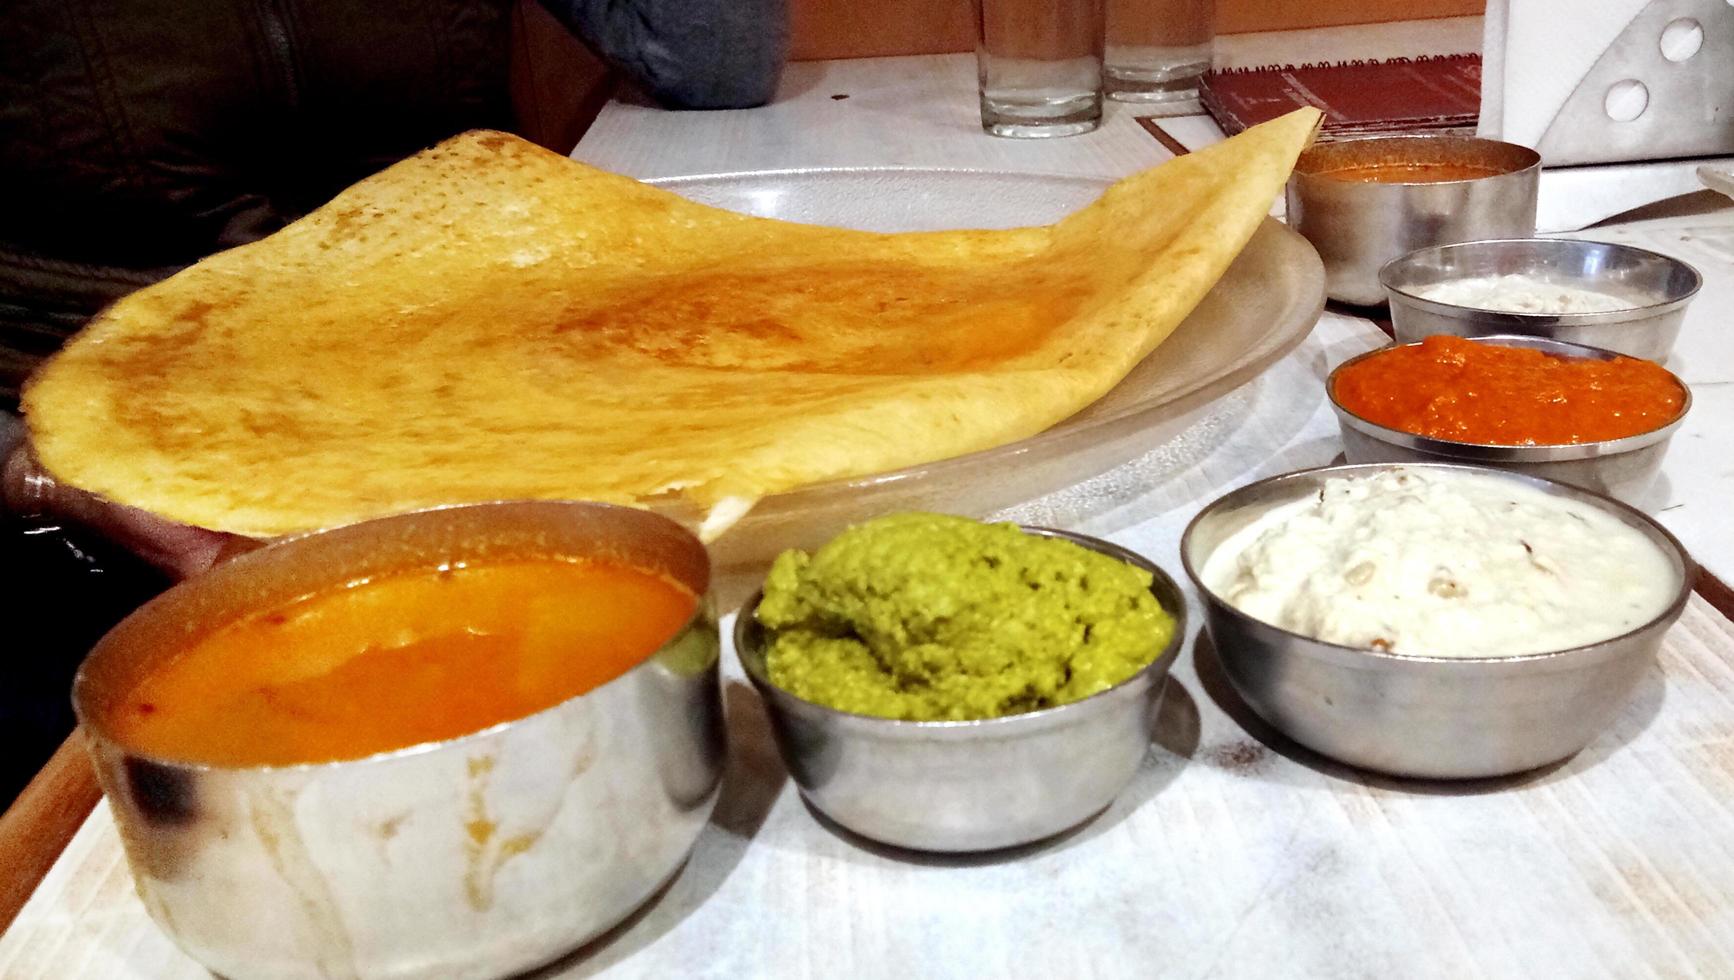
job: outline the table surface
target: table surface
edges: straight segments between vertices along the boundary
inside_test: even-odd
[[[1132,787],[1108,812],[1058,842],[973,860],[917,857],[860,845],[822,826],[800,802],[772,748],[761,709],[731,662],[725,672],[732,756],[719,809],[679,879],[625,929],[544,975],[871,976],[1132,975],[1721,976],[1734,969],[1734,666],[1734,625],[1696,596],[1631,704],[1604,738],[1564,765],[1513,779],[1450,785],[1389,781],[1337,766],[1269,732],[1227,690],[1212,652],[1193,633],[1164,700],[1157,741]],[[1051,142],[996,141],[978,131],[968,56],[794,64],[775,105],[736,113],[674,114],[619,100],[604,111],[574,156],[640,178],[811,166],[923,166],[1116,176],[1160,162],[1168,154],[1116,103],[1097,134]],[[1104,535],[1176,568],[1178,534],[1193,511],[1225,489],[1270,474],[1331,461],[1341,450],[1320,381],[1331,365],[1387,340],[1373,322],[1328,310],[1307,341],[1249,385],[1196,411],[1186,437],[1078,487],[1021,506],[1008,516]],[[107,807],[96,809],[0,941],[0,977],[205,977],[157,931],[133,895]],[[1595,235],[1660,245],[1698,263],[1709,279],[1672,365],[1692,382],[1698,407],[1667,463],[1662,516],[1710,568],[1734,572],[1734,534],[1714,519],[1734,480],[1715,422],[1734,421],[1728,343],[1709,315],[1734,296],[1734,219],[1722,209],[1601,229]],[[1474,18],[1338,32],[1335,58],[1472,50]],[[1206,118],[1167,120],[1163,125],[1191,147],[1220,137]],[[1236,41],[1262,61],[1260,37]]]

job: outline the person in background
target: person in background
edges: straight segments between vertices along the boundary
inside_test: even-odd
[[[13,412],[26,374],[101,308],[214,252],[258,239],[319,206],[346,186],[451,135],[473,128],[514,129],[507,79],[514,0],[8,0],[0,10],[0,378],[0,450],[14,445],[21,431]],[[67,695],[72,671],[97,635],[169,581],[162,573],[90,532],[48,517],[0,512],[0,562],[16,585],[0,593],[0,616],[10,634],[0,666],[0,808],[72,727]],[[542,5],[632,84],[669,109],[743,108],[763,104],[773,95],[787,49],[786,0],[541,0]]]

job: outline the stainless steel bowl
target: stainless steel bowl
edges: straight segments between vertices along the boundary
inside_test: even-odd
[[[1439,778],[1487,777],[1529,770],[1570,757],[1604,732],[1654,659],[1664,633],[1680,614],[1689,596],[1696,568],[1674,536],[1639,512],[1590,491],[1514,474],[1504,476],[1602,509],[1643,534],[1667,555],[1676,573],[1676,596],[1663,612],[1634,631],[1597,643],[1547,653],[1500,658],[1446,658],[1407,656],[1319,641],[1254,619],[1217,597],[1200,575],[1215,548],[1271,508],[1318,493],[1329,478],[1371,474],[1390,467],[1382,465],[1346,465],[1300,471],[1256,482],[1227,494],[1204,508],[1189,524],[1181,540],[1182,565],[1205,599],[1206,625],[1227,678],[1240,696],[1260,717],[1298,743],[1344,763],[1401,776]],[[1425,468],[1485,472],[1469,467],[1425,463]]]
[[[735,646],[745,671],[766,702],[779,748],[797,786],[811,805],[841,826],[870,839],[909,849],[948,852],[993,850],[1038,841],[1071,828],[1106,808],[1131,780],[1148,748],[1161,692],[1185,631],[1184,596],[1171,578],[1143,557],[1108,542],[1067,532],[1025,526],[1028,533],[1068,540],[1152,573],[1152,593],[1175,620],[1174,636],[1149,666],[1119,685],[1077,702],[1019,715],[973,721],[941,722],[904,721],[840,711],[801,699],[775,686],[768,677],[763,650],[764,630],[753,615],[761,597],[757,594],[741,609],[735,625]]]
[[[1514,144],[1472,137],[1440,135],[1400,135],[1334,141],[1316,144],[1300,155],[1286,188],[1287,222],[1315,245],[1325,266],[1330,298],[1363,306],[1386,302],[1378,276],[1381,266],[1393,258],[1425,246],[1480,239],[1533,235],[1541,160],[1533,150]],[[1493,171],[1492,175],[1460,180],[1413,183],[1389,183],[1346,179],[1332,175],[1345,168],[1382,164],[1421,163],[1466,165]]]
[[[144,675],[206,629],[334,584],[390,571],[493,556],[611,557],[662,572],[704,596],[710,569],[700,542],[672,522],[641,511],[588,503],[516,502],[457,507],[387,518],[272,544],[180,584],[129,617],[99,642],[78,673],[73,697],[144,905],[161,928],[191,956],[219,975],[235,977],[478,978],[514,974],[559,957],[618,923],[676,873],[708,818],[718,791],[724,748],[717,668],[719,641],[709,600],[663,649],[615,680],[552,708],[469,735],[350,761],[275,767],[222,767],[140,756],[110,737],[104,719]]]
[[[1648,432],[1618,439],[1572,444],[1510,446],[1455,442],[1416,435],[1374,423],[1344,407],[1336,398],[1335,383],[1338,374],[1353,364],[1391,349],[1384,348],[1353,357],[1333,370],[1326,380],[1327,395],[1339,421],[1346,460],[1351,463],[1432,462],[1444,461],[1476,464],[1515,471],[1596,491],[1631,505],[1639,505],[1655,480],[1672,437],[1691,407],[1691,389],[1675,377],[1686,398],[1678,415],[1671,422]],[[1609,351],[1537,337],[1490,335],[1476,338],[1481,342],[1534,349],[1558,356],[1607,360],[1618,355]]]
[[[1404,342],[1435,334],[1476,337],[1494,334],[1523,334],[1590,346],[1660,361],[1672,351],[1689,303],[1701,287],[1702,277],[1691,265],[1669,256],[1628,245],[1568,239],[1513,238],[1469,242],[1421,249],[1395,258],[1377,273],[1389,302],[1395,338]],[[1602,292],[1630,302],[1630,309],[1595,313],[1555,314],[1502,312],[1427,300],[1418,291],[1452,280],[1519,274],[1554,284]]]

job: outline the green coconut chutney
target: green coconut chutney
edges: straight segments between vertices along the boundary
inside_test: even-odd
[[[906,512],[851,527],[815,553],[785,551],[772,566],[756,616],[767,629],[766,662],[772,683],[804,699],[850,712],[910,720],[970,720],[1010,715],[1080,700],[1126,680],[1151,662],[1169,641],[1175,622],[1150,593],[1148,572],[1065,540],[1026,535],[1013,524],[989,524],[947,515]]]

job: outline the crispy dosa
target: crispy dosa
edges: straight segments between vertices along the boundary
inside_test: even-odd
[[[881,234],[786,223],[714,209],[493,132],[467,132],[365,180],[271,237],[212,257],[112,305],[42,368],[22,399],[38,460],[55,478],[112,500],[208,529],[264,538],[444,503],[510,498],[582,498],[638,505],[681,498],[701,513],[732,508],[796,486],[888,470],[1005,444],[1041,431],[1098,399],[1171,333],[1218,279],[1263,219],[1319,118],[1308,108],[1125,179],[1056,225],[1008,230]]]

